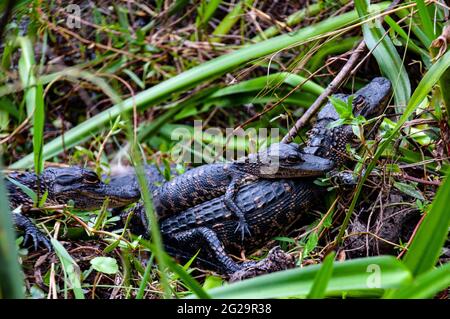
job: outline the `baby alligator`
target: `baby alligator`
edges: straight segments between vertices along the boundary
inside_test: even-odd
[[[213,199],[161,220],[160,227],[167,251],[174,256],[190,258],[201,248],[200,253],[196,260],[201,262],[205,267],[229,274],[248,266],[236,263],[229,257],[228,252],[238,253],[242,251],[251,252],[278,236],[286,232],[300,219],[304,216],[303,212],[307,210],[320,200],[321,189],[308,179],[285,179],[269,180],[265,179],[243,186],[236,194],[235,203],[242,211],[246,219],[252,235],[243,240],[234,231],[239,221],[227,208],[225,202],[225,195]],[[309,142],[304,151],[320,155],[333,160],[337,165],[344,162],[346,158],[345,144],[352,141],[354,137],[351,127],[346,125],[331,129],[327,127],[329,123],[339,119],[332,104],[328,103],[319,114],[318,121],[312,130]],[[385,108],[391,92],[391,86],[389,80],[382,78],[377,78],[356,93],[352,104],[354,114],[360,114],[369,119],[382,114]],[[140,220],[145,220],[142,205],[138,205],[133,214],[141,216]],[[134,227],[140,230],[142,234],[147,234],[148,226]],[[348,95],[337,95],[338,99],[347,100]]]
[[[231,163],[220,163],[203,165],[192,169],[157,188],[153,194],[155,210],[159,218],[163,219],[194,206],[225,194],[224,203],[227,209],[235,215],[239,220],[236,230],[240,230],[243,239],[245,232],[249,232],[244,213],[234,202],[235,194],[241,186],[261,178],[269,179],[320,176],[332,168],[333,162],[314,155],[301,152],[299,147],[296,143],[282,144],[277,143],[260,152]]]
[[[33,200],[24,190],[24,187],[32,191],[40,198],[46,198],[45,204],[50,206],[66,204],[72,200],[75,208],[81,210],[91,210],[100,209],[108,197],[108,207],[122,207],[138,200],[140,195],[136,193],[135,189],[127,187],[128,185],[119,184],[109,185],[100,180],[96,173],[90,170],[76,167],[59,168],[55,167],[44,168],[42,173],[38,178],[35,173],[26,171],[22,172],[12,172],[7,175],[6,184],[11,209],[14,210],[19,207],[21,212],[25,212],[36,205]],[[18,228],[23,229],[25,236],[25,242],[31,237],[36,248],[41,243],[50,249],[50,244],[48,238],[39,231],[30,219],[18,213],[13,213],[13,220]]]

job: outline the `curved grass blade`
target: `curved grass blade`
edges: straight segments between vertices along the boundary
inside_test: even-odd
[[[59,259],[61,263],[64,274],[65,279],[64,283],[65,287],[64,291],[65,293],[65,297],[67,300],[67,290],[66,286],[68,282],[70,287],[73,291],[76,299],[84,299],[84,294],[81,288],[81,271],[78,265],[75,261],[60,242],[53,238],[51,238],[51,242]]]
[[[427,36],[430,43],[435,37],[435,35],[432,21],[433,21],[429,14],[428,9],[425,4],[424,0],[415,0],[417,9],[418,9],[419,14],[420,18],[423,28],[424,31]]]
[[[448,232],[450,225],[450,210],[447,208],[450,201],[450,178],[448,175],[439,188],[433,202],[430,210],[427,214],[420,226],[404,258],[405,265],[409,267],[414,275],[416,276],[430,270],[436,263],[441,253],[441,250],[447,238]]]
[[[417,277],[412,284],[406,286],[395,290],[390,291],[384,298],[407,299],[417,299],[432,298],[439,292],[449,287],[450,285],[450,263],[449,263],[427,272]]]
[[[311,289],[307,297],[309,299],[317,299],[324,298],[329,281],[332,276],[333,270],[333,261],[335,257],[335,252],[331,252],[324,260],[322,266],[318,272]]]
[[[376,294],[380,295],[384,289],[399,287],[411,281],[411,274],[405,265],[392,256],[382,256],[356,259],[343,262],[333,262],[333,273],[328,283],[326,290],[326,296],[338,296],[344,293],[355,291],[367,296]],[[278,272],[261,276],[207,291],[213,298],[243,298],[247,299],[268,298],[299,297],[305,297],[312,289],[315,279],[321,268],[321,265],[315,265],[302,268],[297,268]]]
[[[194,278],[182,267],[173,261],[171,257],[167,253],[163,252],[162,255],[164,262],[189,288],[196,296],[203,299],[207,299],[211,298],[210,296]],[[145,247],[151,251],[154,251],[154,245],[146,240],[139,237],[139,242]]]
[[[219,42],[223,36],[228,34],[231,29],[237,22],[240,18],[243,13],[246,6],[251,6],[255,0],[240,0],[234,7],[222,20],[212,33],[214,37],[209,41],[214,42]]]
[[[235,84],[231,86],[217,90],[215,93],[211,94],[210,98],[221,97],[227,95],[251,92],[263,90],[268,87],[272,87],[284,83],[289,85],[295,87],[303,83],[301,90],[307,92],[317,95],[319,95],[323,92],[324,88],[314,82],[303,77],[298,75],[286,72],[281,72],[255,78]]]
[[[377,20],[366,23],[362,26],[365,42],[368,48],[372,50],[383,75],[387,77],[391,82],[393,86],[395,102],[398,109],[403,110],[403,106],[406,106],[409,100],[411,93],[411,88],[408,75],[401,59],[389,36],[385,31],[380,22]],[[355,0],[355,8],[361,18],[367,17],[369,8],[365,0]],[[373,10],[373,5],[369,7]]]

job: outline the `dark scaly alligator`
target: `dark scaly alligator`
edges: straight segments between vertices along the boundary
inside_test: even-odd
[[[155,208],[158,218],[163,219],[217,197],[224,195],[224,202],[228,210],[234,214],[239,220],[236,230],[240,230],[242,238],[245,232],[249,233],[244,213],[234,202],[235,195],[241,186],[254,181],[260,178],[267,179],[292,178],[319,176],[330,170],[333,164],[331,161],[314,155],[301,152],[298,145],[294,143],[288,144],[281,144],[277,143],[262,151],[231,163],[220,163],[203,165],[189,170],[185,173],[164,184],[155,190],[153,195]]]
[[[20,207],[20,211],[24,213],[35,205],[32,198],[26,194],[20,184],[26,187],[35,193],[39,198],[46,197],[45,204],[51,206],[67,204],[71,199],[74,204],[74,208],[81,210],[93,210],[100,209],[108,197],[108,207],[123,207],[138,200],[141,196],[136,191],[136,187],[129,188],[127,184],[116,184],[110,185],[103,183],[95,172],[87,169],[76,167],[59,168],[57,167],[49,167],[44,169],[39,179],[34,172],[25,171],[21,172],[12,172],[7,174],[6,185],[11,209],[14,210]],[[25,242],[31,237],[33,241],[35,248],[40,244],[44,245],[50,250],[51,246],[48,238],[38,230],[31,220],[20,213],[12,213],[13,219],[16,226],[24,232]]]
[[[308,154],[304,155],[294,145],[283,145],[280,149],[273,145],[268,151],[250,155],[241,162],[205,165],[200,168],[191,169],[183,180],[176,179],[170,183],[164,184],[164,191],[156,190],[158,194],[171,196],[155,196],[160,199],[158,207],[162,217],[167,213],[167,208],[175,207],[174,203],[178,203],[182,210],[226,193],[227,202],[231,207],[235,206],[232,200],[234,189],[246,182],[259,176],[271,177],[288,176],[292,177],[301,176],[317,176],[331,168],[333,162]],[[133,172],[114,178],[114,183],[106,184],[91,170],[75,167],[60,168],[51,167],[45,169],[38,180],[34,172],[13,172],[8,175],[6,183],[9,196],[11,209],[15,209],[20,206],[23,213],[35,205],[31,197],[27,195],[17,183],[21,184],[35,193],[46,197],[46,204],[51,206],[67,204],[71,199],[74,203],[74,208],[81,210],[99,210],[108,197],[108,208],[122,207],[139,200],[140,196],[139,186]],[[30,219],[21,214],[13,214],[13,220],[17,227],[24,231],[26,242],[31,236],[35,246],[42,244],[50,249],[49,239],[40,232]],[[145,172],[148,180],[164,182],[155,166],[147,166]],[[191,192],[197,186],[201,186],[212,192]],[[270,169],[275,164],[280,168],[276,172]],[[183,201],[183,197],[195,203],[190,205],[188,201]],[[281,161],[274,164],[274,160]]]
[[[160,221],[160,228],[167,251],[172,255],[184,258],[190,258],[201,248],[200,254],[196,259],[205,267],[229,274],[247,267],[252,263],[238,264],[227,253],[252,252],[276,237],[287,232],[318,200],[323,190],[307,179],[278,179],[276,180],[260,180],[242,187],[236,194],[235,202],[244,214],[252,235],[243,239],[234,231],[240,221],[226,207],[224,195],[195,206]],[[339,118],[332,103],[328,103],[318,114],[317,122],[311,131],[309,142],[304,151],[313,155],[319,155],[331,160],[338,166],[346,160],[346,143],[354,144],[355,137],[351,127],[346,125],[330,129],[328,125]],[[377,78],[354,94],[353,105],[353,113],[370,119],[382,114],[391,94],[391,84],[387,79]],[[142,221],[144,224],[134,228],[140,230],[139,234],[145,234],[149,231],[145,221],[142,205],[137,205],[133,213],[137,222]],[[347,101],[348,95],[338,94],[337,98]]]

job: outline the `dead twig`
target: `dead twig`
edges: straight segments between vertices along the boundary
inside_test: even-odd
[[[341,86],[348,76],[352,71],[360,59],[361,55],[365,52],[366,46],[364,41],[361,41],[348,60],[344,66],[334,79],[320,95],[316,100],[305,112],[302,116],[289,131],[287,135],[282,139],[282,143],[290,143],[299,130],[301,129],[320,108],[322,105],[331,94],[335,93],[337,89]]]

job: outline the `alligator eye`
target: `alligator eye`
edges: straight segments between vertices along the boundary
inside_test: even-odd
[[[286,159],[288,163],[298,163],[303,161],[302,158],[296,155],[288,155],[288,157]]]
[[[98,177],[96,173],[89,171],[85,171],[83,175],[83,181],[89,184],[96,184],[100,182],[99,178]]]

